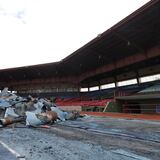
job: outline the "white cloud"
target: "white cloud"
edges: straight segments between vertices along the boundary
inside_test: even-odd
[[[133,11],[141,6],[149,0],[123,0],[119,1],[115,0],[81,0],[77,1],[73,0],[8,0],[0,0],[0,44],[1,61],[0,68],[20,66],[50,62],[57,61],[62,59],[73,52],[98,35],[106,30],[114,24],[119,21]]]

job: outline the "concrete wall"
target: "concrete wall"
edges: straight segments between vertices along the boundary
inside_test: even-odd
[[[142,115],[144,112],[144,114],[147,113],[145,114],[150,113],[156,113],[156,106],[154,105],[144,106],[146,105],[141,106],[143,105],[140,105]]]
[[[110,102],[107,107],[105,112],[122,112],[122,109],[120,105],[115,102]]]
[[[61,109],[67,111],[82,111],[82,107],[80,106],[57,106]]]

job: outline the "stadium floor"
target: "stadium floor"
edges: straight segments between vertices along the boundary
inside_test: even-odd
[[[136,119],[148,120],[155,121],[160,121],[160,115],[158,114],[131,114],[121,113],[117,113],[101,112],[81,112],[81,114],[84,114],[97,116],[108,117],[117,118],[121,118]]]

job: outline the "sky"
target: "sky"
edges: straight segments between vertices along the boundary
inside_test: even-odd
[[[15,67],[32,65],[53,62],[59,61],[75,51],[99,35],[137,9],[149,1],[150,0],[0,0],[0,69],[11,68]]]

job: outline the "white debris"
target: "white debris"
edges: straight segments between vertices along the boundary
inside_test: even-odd
[[[64,112],[53,103],[52,104],[49,100],[41,98],[40,99],[29,96],[26,98],[21,97],[16,95],[16,94],[8,92],[8,88],[4,88],[4,89],[0,94],[0,109],[6,112],[3,118],[8,118],[6,117],[15,118],[19,118],[26,121],[26,125],[29,126],[35,126],[44,124],[51,123],[55,122],[55,120],[59,121],[63,121],[71,119],[76,119],[78,114],[73,112]],[[16,122],[13,118],[13,123]]]
[[[65,121],[66,119],[66,117],[68,113],[61,110],[57,107],[51,107],[51,110],[57,113],[58,117],[61,121]]]
[[[32,112],[28,112],[27,110],[26,115],[26,125],[29,126],[35,126],[44,124],[41,120],[37,118],[36,114]]]
[[[15,113],[15,109],[10,107],[8,108],[7,108],[4,116],[5,118],[8,117],[15,117],[15,118],[19,117],[19,115]]]

